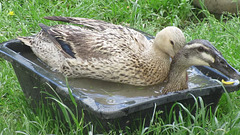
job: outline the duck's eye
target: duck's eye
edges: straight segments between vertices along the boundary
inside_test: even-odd
[[[203,52],[204,50],[204,48],[200,46],[198,49],[199,52]]]
[[[174,46],[174,42],[171,40],[170,39],[170,43]]]

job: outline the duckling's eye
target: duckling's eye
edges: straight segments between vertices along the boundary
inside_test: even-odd
[[[174,46],[174,42],[171,40],[170,39],[170,43]]]
[[[204,50],[204,48],[200,46],[198,49],[199,52],[203,52]]]

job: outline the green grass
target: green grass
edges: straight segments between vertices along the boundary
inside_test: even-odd
[[[240,70],[240,57],[238,53],[240,48],[239,43],[240,36],[239,31],[240,17],[229,14],[225,14],[216,19],[216,17],[205,10],[196,9],[190,4],[190,0],[131,0],[73,0],[69,1],[63,0],[48,0],[44,1],[40,0],[2,0],[0,3],[0,16],[1,20],[0,27],[0,42],[2,42],[16,38],[18,36],[26,36],[34,34],[40,30],[39,23],[43,23],[47,25],[54,25],[59,23],[42,19],[45,16],[68,16],[92,18],[114,23],[133,27],[154,35],[165,26],[172,25],[178,26],[183,30],[188,41],[199,38],[209,40],[218,48],[233,67]],[[24,96],[13,70],[11,64],[0,58],[0,134],[82,134],[90,131],[93,132],[91,124],[83,122],[81,118],[71,114],[70,109],[62,104],[60,99],[49,96],[53,101],[59,103],[64,113],[64,120],[59,119],[57,111],[54,116],[50,110],[56,110],[56,105],[42,106],[35,112],[31,109],[29,102]],[[240,102],[240,92],[234,92],[232,93],[223,95],[218,105],[217,110],[213,113],[207,111],[201,98],[194,97],[197,111],[195,115],[189,114],[189,109],[186,109],[182,104],[178,103],[175,105],[181,107],[183,111],[177,112],[172,112],[174,122],[167,121],[171,118],[169,118],[165,121],[160,116],[161,112],[155,112],[153,119],[149,127],[143,126],[148,123],[144,123],[135,129],[127,130],[126,133],[131,134],[218,134],[237,134],[240,127],[239,120],[240,114],[239,110]],[[117,134],[122,132],[114,129],[104,134]],[[15,15],[8,15],[9,11],[14,11]],[[73,123],[68,122],[69,119],[76,119]],[[180,115],[177,119],[176,115]]]

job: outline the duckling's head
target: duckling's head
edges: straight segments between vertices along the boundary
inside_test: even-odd
[[[154,44],[155,49],[160,50],[164,53],[165,53],[173,58],[178,51],[185,45],[186,41],[185,37],[182,31],[178,28],[174,26],[169,26],[165,28],[158,33],[157,34],[154,40],[153,46]]]
[[[198,40],[194,40],[186,44],[186,46],[177,54],[175,60],[174,58],[173,63],[176,62],[178,62],[182,67],[184,63],[184,66],[189,67],[194,65],[205,66],[209,66],[218,70],[227,76],[234,79],[240,79],[240,73],[230,65],[228,63],[223,57],[221,53],[208,41],[207,40],[197,39]]]
[[[191,66],[209,66],[218,70],[227,76],[234,79],[239,79],[240,77],[240,76],[239,72],[229,65],[222,55],[209,41],[205,40],[194,40],[188,43],[176,54],[171,63],[170,72],[169,71],[168,81],[162,92],[164,94],[168,92],[178,91],[180,90],[187,89],[188,87],[186,74],[187,74],[186,70]]]

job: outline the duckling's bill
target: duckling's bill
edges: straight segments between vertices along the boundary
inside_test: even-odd
[[[227,61],[228,60],[225,60],[221,53],[212,45],[211,44],[209,41],[205,40],[197,40],[198,42],[202,42],[202,44],[204,44],[210,48],[212,49],[210,50],[207,51],[207,52],[209,55],[210,53],[213,58],[213,60],[211,59],[212,60],[208,60],[210,59],[205,57],[205,59],[209,59],[207,60],[212,62],[209,62],[210,67],[214,68],[218,70],[230,78],[238,80],[240,79],[240,72],[238,71],[230,65]]]
[[[238,80],[240,79],[240,73],[227,62],[219,53],[218,55],[216,55],[214,63],[211,63],[210,66],[218,70],[230,78]]]

